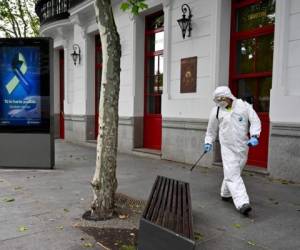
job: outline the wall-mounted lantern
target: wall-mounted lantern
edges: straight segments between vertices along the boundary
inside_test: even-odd
[[[183,40],[184,39],[185,39],[186,32],[188,29],[188,37],[192,36],[191,35],[191,31],[192,29],[191,20],[192,16],[191,11],[189,5],[185,4],[184,3],[181,7],[182,13],[182,18],[177,20],[178,23],[182,31]],[[186,18],[186,13],[188,10],[188,15]]]
[[[73,53],[71,53],[72,58],[74,63],[75,66],[76,64],[78,59],[78,64],[80,64],[81,56],[81,52],[80,48],[78,44],[74,44],[73,47]]]

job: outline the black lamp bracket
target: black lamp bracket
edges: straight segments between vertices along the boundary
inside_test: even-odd
[[[78,64],[80,64],[81,58],[81,52],[80,48],[78,44],[73,44],[73,53],[71,55],[73,59],[74,63],[75,66],[77,62],[77,58],[78,60]]]
[[[189,24],[188,28],[189,34],[188,32],[188,37],[190,37],[192,29],[191,19],[193,15],[192,16],[191,10],[188,4],[183,4],[181,8],[183,15],[183,19],[186,15],[187,10],[188,11],[188,15],[187,19],[189,20]]]
[[[192,27],[191,21],[192,15],[191,10],[188,4],[182,4],[181,8],[182,12],[182,18],[177,20],[178,23],[182,31],[182,33],[183,39],[184,39],[186,35],[186,31],[188,31],[188,37],[192,36],[191,35]]]
[[[188,19],[191,19],[192,16],[190,8],[188,4],[184,4],[181,6],[182,14],[183,12],[183,16],[184,18],[186,13],[188,10]]]

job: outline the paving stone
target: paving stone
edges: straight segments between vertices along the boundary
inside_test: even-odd
[[[222,168],[215,166],[211,168],[198,167],[192,172],[188,169],[192,166],[168,161],[151,159],[125,154],[118,154],[118,161],[117,175],[119,187],[117,191],[138,199],[147,200],[154,181],[157,175],[163,175],[190,183],[195,231],[200,232],[203,237],[196,249],[300,249],[300,191],[299,184],[293,184],[283,185],[279,182],[274,182],[263,176],[255,174],[251,176],[245,174],[244,178],[253,208],[250,219],[239,214],[231,203],[221,201],[219,195],[220,186],[222,181]],[[89,208],[92,197],[92,192],[90,184],[95,168],[96,149],[72,144],[56,140],[56,166],[54,170],[6,169],[0,169],[0,250],[13,250],[18,249],[27,250],[75,250],[84,249],[83,242],[79,239],[83,237],[94,241],[73,225],[79,222],[83,213]],[[7,203],[1,200],[9,196],[15,198],[15,202]],[[29,230],[22,232],[18,232],[18,227],[22,225],[27,226]],[[112,223],[117,223],[112,220],[101,224],[108,226]],[[99,245],[95,245],[94,249],[101,249]],[[23,188],[19,190],[14,190],[18,186]],[[58,229],[63,226],[63,230]]]
[[[213,238],[203,242],[197,245],[196,250],[210,250],[214,249],[231,250],[247,249],[258,250],[266,250],[265,246],[260,246],[256,243],[253,241],[247,240],[243,240],[232,236],[228,234],[223,234],[222,236]]]

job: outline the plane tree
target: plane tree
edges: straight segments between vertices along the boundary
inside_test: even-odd
[[[36,0],[0,0],[0,37],[9,37],[7,38],[16,37],[27,37],[38,36],[39,30],[40,25],[39,20],[34,11],[34,8]]]
[[[106,219],[112,217],[114,209],[115,195],[117,187],[116,169],[117,165],[118,129],[118,111],[121,67],[120,69],[121,49],[120,38],[114,18],[111,0],[95,0],[94,4],[102,47],[103,66],[102,70],[101,89],[99,107],[99,123],[97,142],[96,166],[94,175],[91,183],[94,196],[91,206],[90,218],[97,220]],[[138,15],[140,11],[148,7],[144,0],[125,0],[119,7],[124,11],[128,11],[133,15]]]

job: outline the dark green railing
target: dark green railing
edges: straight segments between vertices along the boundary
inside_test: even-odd
[[[38,16],[40,20],[41,25],[45,24],[46,23],[57,21],[63,19],[65,19],[69,17],[69,9],[85,1],[86,0],[38,0],[35,6],[35,11]]]
[[[85,1],[86,0],[70,0],[70,8],[71,8]]]

